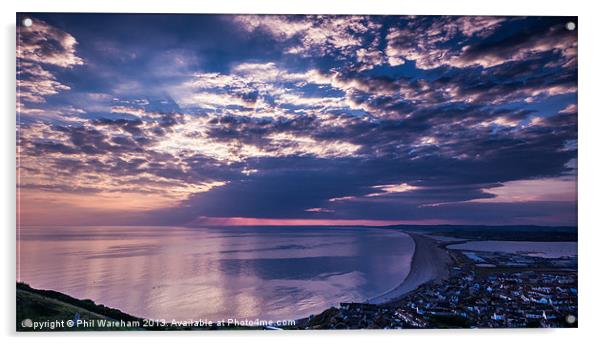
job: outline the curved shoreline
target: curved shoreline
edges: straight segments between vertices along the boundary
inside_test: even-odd
[[[364,302],[372,304],[384,304],[400,298],[424,284],[433,281],[447,279],[449,276],[449,266],[451,259],[446,250],[439,247],[435,241],[424,236],[411,232],[403,232],[410,236],[415,243],[414,252],[411,263],[410,271],[406,278],[396,287],[378,296],[376,296],[368,299]]]

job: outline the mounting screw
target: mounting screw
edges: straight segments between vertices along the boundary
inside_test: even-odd
[[[570,31],[572,31],[576,29],[576,24],[574,22],[570,21],[566,23],[566,29]]]

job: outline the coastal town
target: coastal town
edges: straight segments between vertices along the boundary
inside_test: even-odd
[[[487,251],[483,241],[472,241],[498,237],[499,233],[488,231],[473,236],[467,229],[452,231],[463,238],[440,234],[409,232],[416,245],[410,272],[399,286],[381,295],[362,301],[345,301],[324,311],[284,325],[267,324],[256,327],[228,324],[224,327],[213,325],[171,325],[159,324],[137,327],[103,327],[95,321],[90,328],[106,330],[149,329],[155,330],[196,329],[403,329],[430,328],[569,328],[578,326],[578,287],[576,244],[572,233],[511,234],[514,241],[498,242],[494,251]],[[24,321],[34,325],[49,319],[39,313],[52,313],[57,319],[72,320],[122,320],[128,322],[144,322],[145,320],[87,300],[80,300],[56,291],[35,289],[24,283],[17,283],[18,319],[17,329],[24,331],[36,330]],[[543,248],[565,248],[559,251],[537,252]],[[82,327],[63,327],[56,330],[76,330]],[[527,251],[515,250],[526,247],[539,249]],[[553,242],[540,241],[551,238],[558,240]]]
[[[452,261],[449,278],[423,284],[417,289],[387,303],[341,303],[339,308],[331,308],[318,315],[313,315],[298,322],[297,329],[367,329],[448,328],[524,328],[577,327],[577,284],[576,257],[545,258],[520,254],[496,253],[479,253],[448,249]]]

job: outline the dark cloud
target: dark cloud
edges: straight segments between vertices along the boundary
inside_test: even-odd
[[[514,29],[510,27],[506,35],[503,30],[491,39],[481,41],[465,46],[459,59],[460,62],[469,63],[475,61],[487,61],[491,64],[503,63],[508,61],[521,60],[530,55],[535,55],[544,52],[555,51],[569,59],[573,57],[577,53],[567,51],[571,49],[576,49],[576,31],[570,31],[566,29],[567,18],[548,17],[550,18],[532,18],[521,21],[525,24]],[[512,23],[513,28],[519,25]]]

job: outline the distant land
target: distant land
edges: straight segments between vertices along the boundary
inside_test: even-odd
[[[451,235],[456,234],[464,239],[477,240],[501,240],[524,241],[544,241],[548,242],[561,241],[578,241],[578,227],[560,226],[513,225],[502,225],[498,226],[486,225],[390,225],[379,228],[395,229],[418,232],[426,232],[436,235]]]

